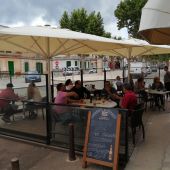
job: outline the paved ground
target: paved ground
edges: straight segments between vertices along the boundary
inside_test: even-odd
[[[149,120],[146,125],[146,139],[144,142],[142,141],[138,144],[133,153],[126,167],[126,170],[169,170],[170,168],[170,137],[169,133],[170,129],[170,102],[168,102],[168,106],[166,111],[165,112],[161,112],[157,111],[158,112],[152,112]]]
[[[11,159],[15,157],[19,158],[20,165],[20,169],[23,170],[74,170],[84,170],[81,166],[81,156],[77,157],[76,161],[72,162],[68,161],[68,153],[64,151],[58,151],[53,149],[49,149],[42,147],[34,145],[24,143],[16,141],[4,139],[5,138],[0,138],[0,146],[1,144],[0,151],[0,170],[11,170]],[[98,170],[109,169],[104,167],[100,166],[93,165],[89,165],[87,170]]]
[[[125,169],[128,170],[170,170],[170,137],[169,133],[170,129],[170,102],[168,102],[168,106],[166,111],[149,111],[144,118],[148,120],[146,126],[146,137],[145,141],[141,140],[137,145]],[[67,162],[68,153],[63,151],[59,151],[52,149],[48,149],[43,146],[39,146],[31,144],[27,144],[22,142],[0,138],[0,170],[10,170],[11,168],[10,160],[15,157],[18,157],[20,161],[20,169],[23,170],[56,170],[54,169],[61,170],[81,170],[81,156],[78,157],[77,161],[73,162]],[[112,169],[93,165],[89,165],[87,170],[95,170]]]

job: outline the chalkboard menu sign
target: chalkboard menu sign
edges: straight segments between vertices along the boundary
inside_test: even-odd
[[[120,116],[117,109],[101,109],[97,108],[99,109],[90,110],[93,111],[88,113],[88,119],[86,131],[85,143],[83,157],[83,167],[86,167],[88,161],[89,162],[90,162],[103,165],[110,167],[114,167],[114,169],[117,169],[118,149],[119,144],[120,126]]]

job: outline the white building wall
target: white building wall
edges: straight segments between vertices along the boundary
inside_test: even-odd
[[[80,60],[71,59],[73,60],[69,59],[71,60],[66,59],[68,60],[54,60],[52,63],[52,68],[54,69],[58,69],[56,67],[58,64],[58,68],[61,69],[65,67],[67,67],[67,63],[66,65],[67,61],[71,61],[71,65],[72,67],[76,66],[75,63],[76,60],[77,62],[77,66],[80,67]]]

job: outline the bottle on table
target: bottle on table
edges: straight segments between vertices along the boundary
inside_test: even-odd
[[[112,160],[112,154],[113,156],[112,149],[112,145],[110,145],[109,154],[109,160]]]

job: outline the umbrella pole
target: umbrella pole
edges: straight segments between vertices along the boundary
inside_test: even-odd
[[[51,76],[50,72],[51,74],[50,69],[50,58],[48,58],[47,61],[47,67],[48,81],[48,90],[49,96],[48,101],[51,102],[52,101],[51,96],[52,96],[51,91]]]
[[[128,84],[130,81],[130,61],[132,49],[131,46],[128,50],[128,60],[127,58],[128,62]]]
[[[48,91],[49,95],[48,100],[50,103],[52,100],[51,95],[52,97],[51,90],[51,78],[50,63],[50,43],[49,38],[48,36],[46,40],[47,46],[45,47],[47,47],[46,51],[47,49],[47,67],[48,81]]]

